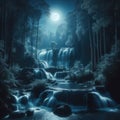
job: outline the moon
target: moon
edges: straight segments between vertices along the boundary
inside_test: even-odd
[[[50,16],[51,20],[55,22],[59,21],[60,19],[60,14],[56,12],[52,12]]]

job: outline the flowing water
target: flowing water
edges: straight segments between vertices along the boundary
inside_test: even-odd
[[[50,67],[51,66],[64,67],[68,68],[73,65],[74,61],[74,49],[72,48],[62,48],[58,50],[51,50],[43,49],[39,51],[38,56],[39,60],[46,61]],[[57,52],[54,52],[55,51]]]

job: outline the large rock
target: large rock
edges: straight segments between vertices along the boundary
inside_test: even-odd
[[[28,109],[26,112],[26,116],[29,117],[33,116],[34,114],[34,110]]]
[[[53,110],[59,105],[62,103],[62,104],[66,104],[71,106],[72,107],[72,111],[76,110],[73,108],[80,108],[87,109],[91,111],[97,110],[103,108],[111,108],[115,106],[114,100],[113,102],[110,98],[109,98],[101,95],[100,93],[92,91],[86,91],[88,90],[84,91],[77,90],[75,91],[69,90],[57,91],[47,90],[42,93],[41,94],[37,104],[38,106],[41,105],[46,106],[53,109]]]
[[[53,109],[57,107],[56,106],[60,104],[61,103],[68,104],[72,106],[86,106],[86,102],[87,96],[88,91],[78,91],[80,90],[76,91],[69,90],[57,91],[48,90],[44,91],[42,94],[41,92],[40,99],[38,102],[39,105],[39,103],[43,105],[44,105]]]
[[[88,92],[87,103],[88,110],[92,111],[103,108],[114,107],[115,106],[114,102],[110,99],[111,98],[105,97],[101,95],[97,92],[90,92],[89,94]]]
[[[86,99],[88,91],[87,90],[85,91],[75,90],[77,91],[68,90],[65,90],[57,92],[54,93],[54,97],[59,101],[72,105],[77,106],[85,106],[86,104]]]
[[[38,79],[46,79],[47,78],[46,73],[46,71],[44,69],[40,68],[41,69],[37,69],[33,70],[35,71],[35,78]]]
[[[9,117],[9,118],[14,119],[22,118],[26,116],[25,112],[21,111],[17,111],[12,113],[11,113]]]
[[[65,70],[63,69],[54,67],[50,67],[45,69],[48,73],[49,72],[54,75],[56,72],[61,72]]]
[[[43,105],[48,107],[49,100],[52,101],[50,99],[53,95],[53,91],[49,90],[47,90],[43,91],[43,92],[39,94],[39,99],[38,97],[36,105],[38,106]],[[52,105],[51,103],[49,107],[53,107],[53,103]],[[54,105],[55,105],[55,104],[54,103]]]
[[[25,94],[23,97],[22,95],[19,99],[19,103],[21,103],[23,105],[27,105],[28,103],[28,98]]]
[[[56,72],[54,76],[55,78],[62,79],[66,77],[69,73],[68,71],[64,71],[60,72]]]
[[[30,97],[31,99],[38,98],[39,98],[39,95],[44,91],[48,88],[47,87],[45,83],[39,83],[33,87],[31,91],[31,96]]]
[[[56,107],[53,112],[55,115],[62,117],[67,117],[71,115],[72,113],[71,108],[67,105],[61,105],[57,107]]]

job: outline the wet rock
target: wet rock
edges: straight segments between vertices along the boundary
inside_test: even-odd
[[[107,97],[103,97],[103,96],[96,92],[90,92],[89,94],[88,92],[87,103],[88,110],[92,111],[103,108],[114,107],[115,104],[114,103],[111,99]]]
[[[34,98],[38,98],[41,92],[42,93],[45,89],[46,91],[47,87],[45,83],[40,83],[36,85],[32,88],[31,93],[31,97],[29,97],[33,99]]]
[[[86,106],[86,103],[87,95],[89,91],[85,90],[87,91],[82,91],[78,90],[74,91],[70,90],[57,91],[49,90],[45,90],[44,93],[43,91],[39,97],[40,97],[40,100],[38,100],[38,105],[43,104],[41,105],[47,106],[53,109],[60,103],[68,104],[74,106]]]
[[[44,79],[42,78],[46,79],[47,78],[46,73],[46,71],[45,70],[41,68],[42,69],[37,69],[33,70],[35,71],[35,78],[38,79]]]
[[[64,91],[59,91],[54,93],[54,96],[58,101],[63,102],[67,104],[73,105],[76,106],[85,106],[86,104],[86,96],[88,92],[87,90],[85,91],[75,90],[77,91],[67,90],[62,90]]]
[[[16,111],[16,112],[11,113],[9,117],[9,118],[14,119],[26,117],[24,116],[26,115],[25,112],[20,111]]]
[[[64,71],[60,72],[56,72],[54,76],[56,78],[62,79],[66,77],[69,73],[68,71]]]
[[[28,97],[24,95],[25,96],[22,96],[20,97],[19,102],[23,105],[29,104],[28,103]]]
[[[46,90],[42,92],[37,100],[36,105],[38,106],[43,105],[44,106],[48,106],[49,104],[49,99],[51,102],[51,99],[50,99],[53,95],[53,91],[51,90]],[[50,106],[49,105],[49,107],[50,107]],[[53,107],[53,106],[52,105],[52,107]]]
[[[55,115],[62,117],[67,117],[71,115],[72,113],[71,108],[67,105],[61,105],[57,107],[56,107],[53,112]]]
[[[54,67],[50,67],[45,69],[48,73],[49,72],[54,75],[56,72],[62,72],[64,69]]]
[[[26,116],[29,117],[33,116],[34,114],[34,110],[29,109],[29,110],[26,111]]]

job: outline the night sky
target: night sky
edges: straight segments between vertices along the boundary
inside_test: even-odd
[[[66,13],[73,10],[74,8],[74,7],[76,0],[46,0],[46,1],[50,6],[51,10],[52,8],[55,9],[59,9],[64,12]]]
[[[43,29],[45,33],[49,33],[50,32],[55,33],[56,30],[59,25],[65,22],[65,18],[68,13],[72,11],[73,11],[73,10],[75,7],[76,0],[45,0],[48,4],[50,8],[50,11],[54,12],[58,12],[60,15],[60,21],[56,22],[56,23],[51,21],[49,18],[50,17],[43,16],[41,20],[40,21],[40,25],[42,29],[42,31]]]

